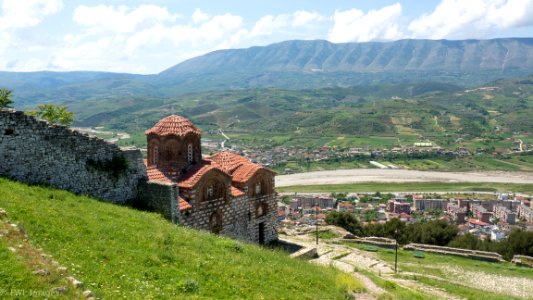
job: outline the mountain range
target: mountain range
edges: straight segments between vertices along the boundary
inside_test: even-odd
[[[347,43],[336,44],[321,40],[305,41],[288,41],[266,46],[216,51],[184,61],[158,74],[147,75],[101,72],[0,72],[0,86],[13,89],[17,107],[29,107],[39,103],[69,103],[87,100],[138,97],[174,98],[187,93],[204,91],[271,87],[289,89],[310,89],[328,87],[344,87],[375,84],[407,84],[431,81],[467,86],[477,86],[497,79],[528,75],[533,68],[533,38],[506,38],[487,40],[403,40],[392,42]]]

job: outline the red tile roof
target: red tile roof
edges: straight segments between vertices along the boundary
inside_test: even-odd
[[[146,168],[147,174],[149,181],[154,181],[168,183],[170,184],[174,182],[166,175],[160,170],[155,166],[150,166]]]
[[[400,213],[400,218],[410,219],[411,217],[409,214],[405,213],[401,212],[403,213]]]
[[[185,199],[180,196],[179,197],[179,206],[180,212],[185,211],[191,209],[192,209],[192,207]]]
[[[265,170],[269,172],[275,172],[252,162],[244,157],[235,153],[227,151],[225,151],[216,154],[208,158],[215,162],[226,172],[232,175],[233,182],[242,183],[246,182],[259,170]]]
[[[155,134],[160,136],[173,135],[180,136],[182,137],[189,133],[200,135],[201,131],[189,120],[183,117],[175,115],[172,115],[162,119],[153,127],[144,133],[148,135],[151,134]]]
[[[235,169],[244,164],[251,164],[251,162],[247,159],[242,156],[232,152],[227,151],[223,151],[214,155],[208,158],[219,164],[222,169],[228,173],[232,173]]]
[[[200,163],[195,165],[191,168],[184,174],[181,177],[178,181],[179,188],[183,188],[190,189],[197,185],[200,181],[204,175],[213,170],[215,170],[229,177],[230,175],[225,172],[215,163],[209,160],[204,160]]]
[[[233,186],[231,186],[231,193],[233,197],[240,197],[245,195],[244,191],[241,190]]]
[[[475,225],[484,226],[490,225],[488,223],[481,221],[480,221],[476,219],[470,218],[469,220],[468,218],[468,223]]]

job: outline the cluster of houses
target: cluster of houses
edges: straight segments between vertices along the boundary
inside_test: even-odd
[[[366,148],[351,148],[323,146],[312,150],[302,147],[296,147],[278,146],[271,149],[258,148],[239,146],[232,144],[231,149],[238,152],[253,162],[261,164],[268,167],[274,167],[278,165],[293,162],[316,162],[335,158],[368,157],[369,160],[376,159],[382,159],[397,155],[430,154],[449,157],[460,157],[472,155],[466,148],[462,147],[455,150],[449,150],[436,146],[429,142],[421,142],[406,146],[397,146],[390,149]],[[202,143],[202,146],[214,152],[222,150],[229,145],[223,146],[221,142],[216,140],[207,140]],[[286,170],[288,174],[292,170]]]
[[[325,223],[326,213],[336,210],[337,204],[337,200],[332,197],[323,195],[324,196],[301,195],[299,196],[295,196],[287,203],[278,203],[278,221],[282,225],[321,225]]]
[[[482,239],[489,238],[495,240],[503,239],[514,227],[533,231],[533,203],[532,196],[524,195],[516,195],[512,197],[507,194],[499,194],[496,199],[489,200],[469,199],[463,196],[444,199],[429,198],[423,195],[406,195],[402,197],[396,196],[386,201],[379,197],[365,197],[371,201],[360,201],[363,195],[349,194],[344,196],[342,200],[334,198],[330,195],[295,195],[287,204],[279,203],[278,210],[278,220],[281,225],[312,225],[324,223],[326,215],[332,211],[349,212],[358,216],[362,223],[383,223],[394,218],[409,223],[418,222],[422,220],[444,220],[457,225],[461,233],[471,233]]]

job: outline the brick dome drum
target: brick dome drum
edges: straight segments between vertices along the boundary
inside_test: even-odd
[[[201,130],[195,126],[192,122],[185,118],[180,116],[172,115],[162,119],[153,127],[145,132],[146,135],[153,134],[161,136],[172,135],[180,136],[182,137],[190,133],[197,135],[201,135]]]

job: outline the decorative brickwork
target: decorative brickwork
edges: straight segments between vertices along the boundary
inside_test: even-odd
[[[148,147],[147,171],[150,185],[161,184],[161,188],[151,187],[149,192],[154,194],[146,197],[150,208],[163,213],[166,217],[188,226],[249,241],[266,243],[277,239],[276,206],[274,172],[252,162],[236,153],[224,152],[205,158],[201,158],[200,139],[200,131],[187,119],[177,116],[171,116],[161,120],[151,129],[146,131]],[[178,186],[179,195],[172,195],[169,186]],[[169,215],[172,206],[167,201],[177,204],[174,214]]]

